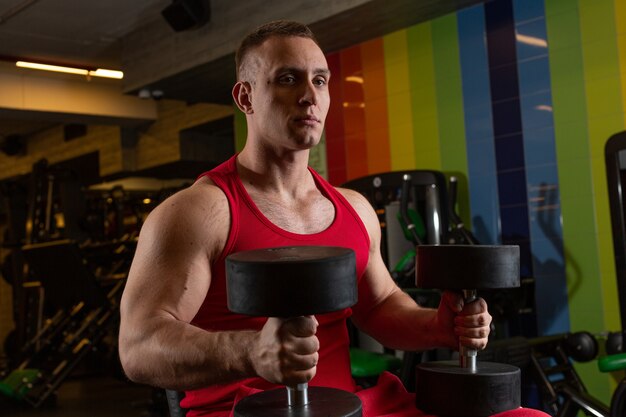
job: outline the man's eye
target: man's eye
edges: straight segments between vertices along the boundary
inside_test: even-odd
[[[294,76],[290,75],[286,75],[281,77],[280,78],[280,82],[286,84],[291,84],[295,83],[296,79]]]
[[[326,85],[327,83],[326,79],[322,78],[317,78],[313,81],[315,85],[322,86]]]

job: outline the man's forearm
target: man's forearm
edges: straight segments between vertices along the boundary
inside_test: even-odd
[[[194,326],[168,318],[156,318],[150,320],[141,332],[125,332],[122,328],[120,340],[120,356],[124,370],[129,378],[135,382],[177,390],[185,390],[197,388],[217,383],[223,383],[255,375],[250,359],[250,352],[258,333],[250,331],[208,332]]]
[[[364,317],[355,317],[355,324],[386,347],[402,350],[413,351],[427,350],[432,348],[441,347],[445,344],[443,332],[437,322],[437,310],[418,306],[408,295],[399,290],[388,297],[373,309]]]

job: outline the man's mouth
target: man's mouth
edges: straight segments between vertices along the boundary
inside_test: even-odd
[[[302,117],[299,117],[295,118],[295,122],[302,123],[308,125],[316,125],[320,123],[320,120],[314,116],[306,116]]]

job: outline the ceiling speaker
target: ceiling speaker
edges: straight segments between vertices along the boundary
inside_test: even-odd
[[[176,32],[198,28],[208,22],[210,17],[210,7],[209,0],[173,0],[172,4],[163,9],[161,13],[162,15],[169,24]]]

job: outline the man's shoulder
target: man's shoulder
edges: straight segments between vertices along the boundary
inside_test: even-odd
[[[184,216],[187,220],[202,219],[224,215],[228,215],[228,203],[226,197],[220,188],[215,185],[209,178],[203,177],[190,186],[171,195],[157,206],[150,214],[151,217],[157,217],[162,220],[179,219]]]
[[[366,226],[369,231],[372,228],[379,228],[378,218],[372,206],[367,198],[359,192],[351,189],[339,187],[334,188],[345,198],[355,211]]]
[[[367,199],[359,192],[348,188],[338,187],[333,188],[340,193],[351,205],[355,206],[354,208],[356,209],[363,206],[367,208],[371,208],[371,207]]]

